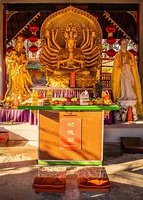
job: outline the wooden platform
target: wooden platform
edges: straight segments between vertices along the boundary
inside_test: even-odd
[[[121,137],[121,145],[123,148],[124,153],[143,153],[143,141],[141,137]]]

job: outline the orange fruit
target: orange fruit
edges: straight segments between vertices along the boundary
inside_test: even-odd
[[[89,105],[93,105],[93,102],[91,101],[89,101]]]

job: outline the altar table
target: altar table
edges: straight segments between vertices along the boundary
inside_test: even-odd
[[[45,163],[52,164],[83,164],[102,165],[103,155],[103,144],[104,122],[104,112],[109,112],[112,110],[118,110],[118,106],[114,105],[100,106],[102,105],[84,106],[77,105],[75,106],[70,105],[68,106],[61,105],[51,106],[38,106],[20,105],[17,109],[34,110],[32,111],[38,110],[39,142],[39,151],[38,155],[39,155],[38,163],[41,164]]]

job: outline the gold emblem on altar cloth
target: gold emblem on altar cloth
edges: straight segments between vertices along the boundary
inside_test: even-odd
[[[46,18],[42,25],[40,34],[41,42],[41,51],[39,60],[43,70],[46,76],[47,86],[53,86],[68,87],[70,79],[70,72],[75,72],[76,82],[76,87],[88,87],[93,86],[93,82],[95,81],[95,77],[97,70],[101,68],[102,60],[102,31],[100,26],[97,20],[90,14],[86,12],[71,6],[68,7],[52,14]]]

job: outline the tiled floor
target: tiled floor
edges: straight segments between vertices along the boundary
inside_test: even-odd
[[[38,151],[38,144],[34,141],[10,141],[6,143],[0,143],[1,147],[0,148],[0,199],[5,200],[64,200],[87,200],[91,199],[102,200],[125,200],[135,200],[133,199],[141,200],[143,195],[142,185],[143,175],[142,167],[143,165],[142,155],[130,155],[126,154],[120,155],[120,144],[104,144],[104,160],[103,164],[106,168],[111,184],[111,188],[109,193],[90,192],[80,193],[78,188],[77,179],[77,170],[78,166],[66,166],[67,175],[66,180],[66,187],[65,194],[61,195],[56,193],[43,193],[35,194],[35,193],[32,187],[32,184],[40,166],[37,165]],[[59,165],[56,167],[60,167]]]
[[[111,189],[108,194],[100,193],[86,193],[80,194],[78,189],[77,180],[77,166],[66,166],[67,170],[66,190],[64,195],[52,194],[35,194],[32,188],[32,184],[35,177],[38,171],[39,166],[37,165],[38,155],[38,142],[35,140],[31,141],[25,140],[11,140],[7,142],[0,142],[0,199],[5,200],[44,200],[86,200],[90,199],[103,200],[110,200],[108,199],[117,200],[135,200],[133,199],[141,200],[143,195],[142,185],[141,183],[143,179],[143,164],[142,155],[123,154],[123,151],[119,143],[113,143],[109,142],[104,144],[103,158],[103,164],[106,168],[111,182]]]

